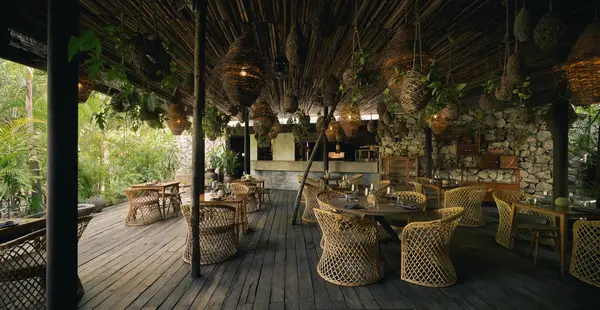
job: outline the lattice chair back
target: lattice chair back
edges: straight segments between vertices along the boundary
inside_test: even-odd
[[[459,222],[459,226],[477,227],[484,226],[485,222],[483,218],[481,207],[484,198],[488,188],[484,186],[467,186],[445,191],[444,208],[461,207],[465,209],[464,213]]]
[[[514,213],[514,209],[510,203],[498,197],[508,198],[509,200],[513,196],[507,195],[499,194],[498,191],[494,191],[493,195],[498,211],[499,219],[498,228],[495,239],[497,243],[503,246],[508,249],[513,249],[513,239],[512,232]]]
[[[417,192],[409,191],[397,191],[399,192],[394,192],[394,195],[402,200],[405,200],[418,203],[423,205],[423,207],[422,211],[426,211],[426,202],[427,200],[425,195],[421,193]]]
[[[411,181],[410,184],[414,187],[414,191],[418,193],[424,194],[424,188],[422,184],[418,182],[414,181]]]
[[[200,207],[199,225],[200,229],[200,264],[204,265],[209,264],[213,264],[225,261],[237,254],[238,244],[235,231],[235,208],[227,205],[214,205],[205,205]],[[182,256],[184,262],[191,263],[192,258],[191,213],[191,205],[183,205],[180,210],[186,220],[187,226],[186,245]]]
[[[45,278],[46,280],[46,230],[42,229],[5,243],[0,244],[0,309],[45,309],[46,297]]]
[[[322,191],[317,194],[317,201],[319,208],[331,212],[338,212],[336,208],[332,206],[329,202],[331,199],[335,199],[341,197],[342,193],[334,191]]]
[[[92,215],[88,215],[86,216],[82,216],[78,218],[78,226],[77,239],[79,240],[87,227],[89,223],[93,217]]]
[[[510,205],[514,204],[512,203],[517,203],[524,199],[526,196],[523,192],[519,191],[509,190],[494,190],[493,192],[493,196],[504,202],[509,204]]]
[[[315,214],[324,236],[327,241],[322,255],[317,267],[318,274],[327,281],[337,285],[350,286],[366,285],[377,281],[381,278],[378,241],[376,234],[376,222],[369,218],[362,219],[320,209],[314,209]]]
[[[162,219],[163,217],[161,210],[159,201],[160,193],[158,190],[154,190],[134,188],[124,189],[129,201],[129,211],[125,223],[130,226],[145,225],[153,223]]]
[[[388,180],[380,180],[375,184],[373,189],[372,194],[378,197],[381,197],[385,195],[387,190],[387,188],[390,184],[390,181]]]
[[[231,189],[234,195],[247,195],[246,207],[247,213],[257,212],[259,205],[258,200],[256,196],[256,187],[247,184],[235,182],[236,183],[231,183]]]
[[[573,276],[585,282],[600,288],[600,221],[577,220],[573,227],[573,247],[569,273]]]
[[[303,191],[303,193],[305,204],[303,213],[302,220],[308,222],[315,222],[317,221],[313,211],[313,209],[318,207],[317,194],[323,189],[316,187],[309,184],[305,184]]]
[[[425,222],[411,222],[402,230],[401,257],[401,279],[408,282],[420,285],[432,287],[442,287],[449,286],[457,282],[456,274],[449,255],[449,244],[454,231],[460,218],[464,213],[464,208],[447,208],[434,211],[431,213],[436,213],[441,219]]]
[[[350,176],[348,179],[348,181],[350,184],[359,185],[362,183],[363,175],[364,174],[357,174]]]
[[[306,183],[304,184],[309,184],[316,187],[322,187],[323,185],[320,180],[312,179],[314,178],[307,177],[306,179]],[[297,178],[300,185],[302,182],[303,176],[301,175],[297,175]]]

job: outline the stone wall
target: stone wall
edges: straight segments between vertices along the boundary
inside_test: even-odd
[[[177,175],[191,174],[192,158],[192,136],[187,131],[181,135],[177,137],[177,144],[180,150],[179,157],[180,167],[177,172]],[[205,153],[212,149],[216,147],[221,146],[225,149],[226,142],[224,138],[220,138],[212,142],[205,138]]]

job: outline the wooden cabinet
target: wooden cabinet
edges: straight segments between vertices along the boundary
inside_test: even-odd
[[[414,177],[418,176],[418,169],[419,165],[418,161],[418,157],[382,157],[379,161],[379,180],[389,180],[394,190],[405,190],[408,188],[409,180]]]
[[[457,155],[460,156],[478,156],[479,154],[479,144],[457,144]]]
[[[517,169],[518,167],[518,160],[517,156],[500,156],[500,159],[499,168],[504,169]]]

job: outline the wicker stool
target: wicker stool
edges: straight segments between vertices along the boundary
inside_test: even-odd
[[[222,262],[232,257],[237,253],[238,245],[235,229],[235,208],[227,205],[210,205],[200,206],[200,264],[204,265]],[[182,205],[181,210],[186,220],[187,226],[186,244],[183,254],[183,261],[187,263],[191,263],[192,250],[191,229],[191,209],[190,205]]]
[[[464,212],[464,208],[447,208],[431,212],[431,216],[441,218],[426,222],[411,222],[402,230],[401,239],[401,279],[411,283],[431,287],[442,287],[449,286],[457,282],[456,274],[449,255],[449,244],[454,231],[461,216]]]
[[[315,215],[327,241],[316,270],[323,279],[336,285],[349,286],[356,286],[365,285],[376,282],[381,278],[378,241],[376,235],[376,226],[374,221],[369,219],[358,219],[354,217],[314,208]]]
[[[124,189],[129,201],[129,211],[125,221],[126,225],[131,226],[147,225],[158,221],[163,218],[160,206],[160,192],[157,190],[139,189],[133,188]]]
[[[600,266],[598,262],[600,261],[600,221],[577,220],[573,227],[573,244],[572,255],[569,272],[573,276],[584,282],[595,286],[600,287]]]
[[[446,191],[444,198],[444,208],[449,208],[460,207],[464,208],[464,213],[461,217],[458,225],[472,227],[480,227],[485,225],[481,208],[485,195],[487,191],[487,187],[483,186],[467,186]]]

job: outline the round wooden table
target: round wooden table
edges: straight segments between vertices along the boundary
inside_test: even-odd
[[[397,199],[393,198],[390,205],[390,198],[379,198],[378,203],[374,206],[369,206],[369,205],[365,196],[359,196],[354,200],[345,200],[345,198],[336,198],[329,200],[329,204],[339,211],[345,213],[366,216],[372,216],[396,241],[401,242],[396,232],[395,232],[385,218],[385,216],[412,214],[418,212],[423,212],[424,205],[416,202],[405,200],[400,200],[405,205],[410,205],[415,207],[414,211],[397,205]],[[344,207],[347,205],[352,205],[358,203],[360,207],[356,209],[350,209]]]

